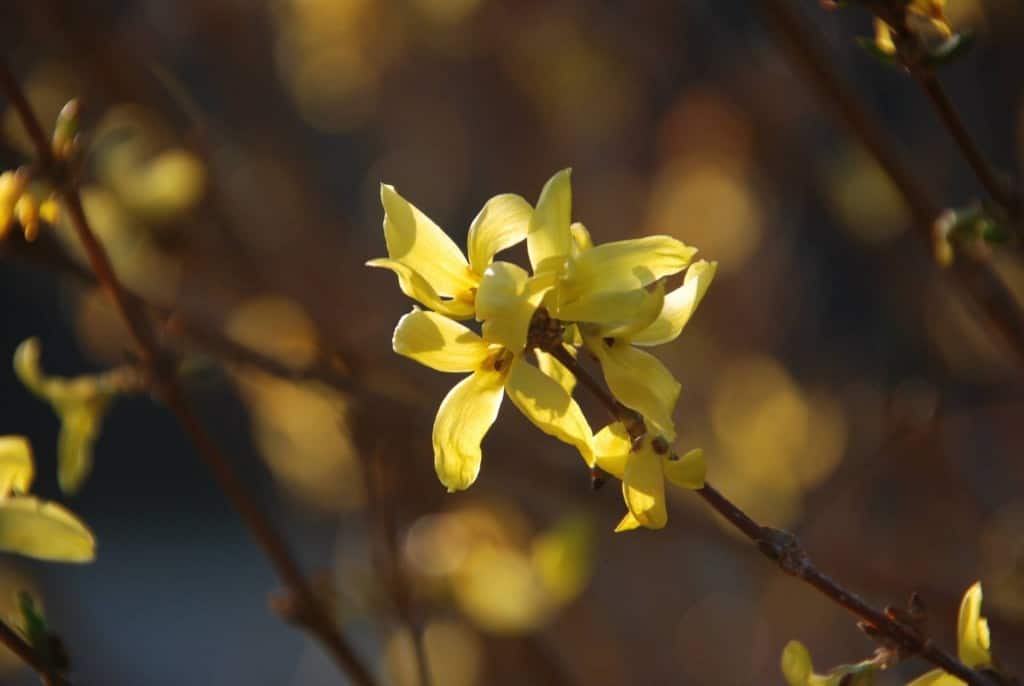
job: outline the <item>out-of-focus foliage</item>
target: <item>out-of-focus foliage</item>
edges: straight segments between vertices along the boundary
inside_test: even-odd
[[[0,494],[0,551],[12,552],[39,559],[66,562],[90,562],[95,556],[95,539],[87,527],[72,514],[59,505],[26,494],[34,474],[31,451],[26,439],[16,436],[2,436],[0,440],[0,484],[7,486]]]
[[[581,514],[570,515],[545,531],[533,535],[524,519],[510,506],[479,504],[421,518],[409,531],[403,547],[405,558],[417,578],[423,581],[438,599],[450,594],[456,607],[481,630],[498,635],[514,635],[532,632],[548,623],[558,611],[576,599],[583,591],[592,573],[594,560],[592,523]]]
[[[16,349],[14,357],[14,369],[18,377],[31,392],[51,405],[60,420],[61,425],[58,437],[58,480],[65,493],[75,493],[80,489],[92,469],[94,444],[99,436],[103,421],[111,402],[117,395],[137,390],[142,383],[139,371],[127,367],[107,373],[66,378],[46,375],[40,365],[41,349],[37,338],[29,338]]]

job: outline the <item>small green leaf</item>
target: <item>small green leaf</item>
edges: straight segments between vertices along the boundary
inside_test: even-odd
[[[41,500],[31,496],[15,496],[0,499],[0,549],[38,559],[67,562],[89,562],[95,558],[95,538],[85,524],[58,504]]]
[[[21,436],[0,436],[0,498],[12,493],[24,493],[28,491],[34,477],[34,468],[31,447],[27,439]]]

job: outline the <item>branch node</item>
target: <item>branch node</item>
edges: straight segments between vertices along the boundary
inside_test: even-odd
[[[795,535],[787,531],[770,527],[761,527],[760,533],[757,544],[762,553],[774,560],[785,573],[798,578],[803,578],[810,567],[810,561],[806,552]]]

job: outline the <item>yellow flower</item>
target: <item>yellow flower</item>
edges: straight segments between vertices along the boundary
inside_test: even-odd
[[[945,0],[912,0],[906,7],[907,27],[916,35],[926,37],[930,35],[936,36],[944,40],[952,36],[952,30],[945,15]],[[875,45],[883,54],[894,55],[896,50],[891,27],[880,18],[875,18],[874,22],[875,38]]]
[[[665,479],[686,490],[703,488],[706,469],[703,452],[697,449],[680,456],[673,451],[668,440],[649,427],[643,436],[633,440],[622,423],[616,422],[605,427],[594,438],[594,451],[598,467],[622,480],[623,495],[628,511],[616,528],[616,532],[631,530],[641,526],[652,529],[661,529],[668,523],[665,499]]]
[[[785,646],[781,659],[781,667],[788,686],[871,686],[874,682],[874,675],[877,668],[874,660],[866,660],[859,663],[842,665],[830,670],[828,674],[822,675],[814,672],[811,657],[808,650],[801,642],[793,640]]]
[[[522,349],[512,349],[481,337],[463,325],[437,313],[415,309],[400,320],[394,332],[393,347],[396,352],[442,372],[467,372],[471,374],[454,386],[441,403],[433,427],[435,468],[441,483],[451,491],[463,490],[474,482],[479,472],[481,460],[481,441],[497,417],[503,396],[507,394],[528,419],[543,431],[577,447],[589,467],[594,464],[591,430],[580,408],[565,388],[525,360]]]
[[[641,414],[652,424],[654,430],[671,440],[677,437],[672,418],[681,387],[668,369],[655,357],[633,346],[653,346],[669,342],[677,338],[704,296],[716,272],[717,263],[701,261],[689,266],[682,286],[666,296],[659,285],[648,299],[649,309],[646,313],[639,309],[633,324],[605,326],[592,324],[582,326],[585,345],[599,360],[608,387],[619,402]]]
[[[495,196],[486,203],[471,224],[468,237],[469,256],[468,260],[452,239],[421,211],[406,200],[392,186],[381,184],[381,200],[385,213],[383,225],[388,257],[369,260],[367,266],[389,269],[396,274],[402,291],[428,308],[457,319],[467,319],[473,316],[476,293],[484,273],[496,253],[520,243],[526,236],[532,212],[530,205],[520,196],[509,194]]]
[[[966,592],[963,597],[958,616],[958,655],[961,662],[972,669],[989,668],[993,665],[989,630],[987,620],[980,615],[982,598],[982,590],[980,582],[975,582]],[[906,686],[953,686],[962,685],[966,683],[938,668],[929,672],[911,682]]]

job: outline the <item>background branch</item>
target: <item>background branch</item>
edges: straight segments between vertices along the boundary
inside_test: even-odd
[[[77,236],[86,252],[97,281],[107,292],[136,344],[138,353],[163,401],[173,413],[213,475],[216,482],[260,545],[275,570],[292,595],[297,608],[296,619],[317,637],[341,670],[360,686],[375,686],[376,680],[343,636],[332,618],[317,599],[293,558],[284,540],[259,508],[230,464],[191,408],[173,366],[162,352],[145,311],[125,291],[115,273],[107,255],[88,223],[76,185],[55,158],[38,119],[32,110],[19,84],[5,63],[0,62],[0,85],[15,108],[32,141],[42,169],[56,188]]]

